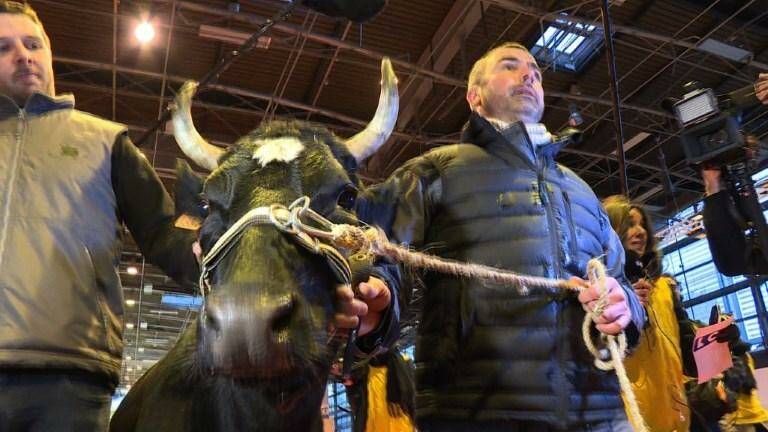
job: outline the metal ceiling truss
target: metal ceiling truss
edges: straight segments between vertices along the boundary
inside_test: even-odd
[[[360,127],[365,126],[369,120],[363,120],[325,109],[311,106],[302,102],[295,101],[285,98],[275,98],[268,94],[245,89],[233,86],[218,84],[213,84],[209,89],[238,96],[244,100],[250,99],[264,101],[274,100],[281,105],[304,112],[324,116],[330,121],[339,121],[351,126]],[[57,56],[55,56],[53,61],[71,66],[81,66],[93,70],[111,70],[112,66],[110,64]],[[121,66],[117,66],[117,70],[124,74],[129,74],[156,79],[162,79],[163,74],[146,70]],[[431,137],[424,135],[418,135],[399,132],[394,132],[392,136],[423,142],[431,142]],[[169,82],[180,84],[191,78],[168,74],[166,78]],[[261,110],[254,110],[254,114],[260,115],[265,111]],[[333,123],[329,123],[329,127],[335,127]],[[156,93],[152,92],[153,97],[157,97]],[[91,81],[92,85],[98,85]]]
[[[689,53],[695,48],[686,48],[686,50],[674,58],[624,98],[627,99],[635,95],[654,79],[673,65],[684,55]],[[701,38],[702,40],[708,38],[727,23],[733,19],[750,5],[755,2],[754,0],[745,4],[733,14],[726,19],[722,21],[714,28]],[[676,132],[657,142],[649,147],[641,154],[635,157],[635,159],[640,159],[650,152],[655,150],[673,138],[680,135]],[[692,73],[695,69],[688,69],[682,76],[677,79],[674,85],[680,85],[680,83],[688,74]],[[683,29],[688,27],[708,10],[704,10],[687,24]],[[704,57],[698,60],[696,67],[712,55],[708,52]],[[609,180],[609,176],[592,185],[596,188],[603,183]],[[685,163],[684,161],[668,169],[676,171]],[[598,120],[594,120],[585,130],[585,131],[597,125]],[[579,169],[583,170],[588,170],[595,161]],[[743,25],[731,33],[734,34],[744,29]],[[609,110],[601,116],[601,120],[609,115]],[[623,75],[626,76],[636,69],[637,65],[632,69]],[[663,95],[656,99],[655,103],[659,103]],[[614,171],[610,177],[617,175],[619,171]],[[681,29],[675,34],[680,34]],[[648,56],[642,61],[647,61]],[[702,183],[698,179],[696,183]],[[710,8],[715,4],[713,3]],[[649,195],[646,199],[650,198]],[[661,93],[666,94],[666,92]]]
[[[562,15],[558,12],[550,12],[531,6],[526,5],[514,0],[485,0],[510,10],[539,18],[546,21],[566,20],[571,22],[589,25],[593,24],[593,19],[583,17],[571,14]],[[624,25],[614,25],[613,30],[617,33],[625,34],[652,41],[670,44],[690,50],[695,50],[705,52],[697,44],[685,40],[677,39],[673,36],[666,36],[658,33]],[[763,70],[768,70],[768,64],[752,60],[742,60],[737,62],[751,65]],[[756,0],[750,0],[743,4],[739,11],[744,10],[756,2]],[[705,11],[710,9],[718,2],[713,2]]]

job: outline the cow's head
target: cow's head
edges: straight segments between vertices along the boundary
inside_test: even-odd
[[[328,329],[333,310],[336,280],[325,259],[304,249],[289,235],[268,224],[256,224],[248,227],[232,242],[210,273],[210,287],[198,325],[198,361],[201,371],[236,378],[253,378],[263,381],[286,381],[286,377],[324,380],[331,360]],[[177,98],[173,122],[176,139],[186,154],[201,166],[213,170],[205,180],[197,177],[185,163],[180,164],[177,185],[177,209],[189,218],[200,221],[200,243],[205,256],[221,236],[251,210],[276,204],[288,205],[302,196],[311,197],[311,208],[333,222],[348,223],[356,221],[354,210],[357,182],[354,176],[356,163],[373,153],[389,136],[396,120],[398,99],[395,78],[389,60],[382,62],[382,93],[377,114],[365,130],[349,140],[341,140],[324,128],[300,122],[270,122],[251,132],[225,153],[206,142],[193,128],[189,106],[193,88],[187,84]]]

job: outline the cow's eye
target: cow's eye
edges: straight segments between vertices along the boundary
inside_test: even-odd
[[[211,205],[208,199],[204,194],[200,194],[199,199],[199,213],[202,218],[206,218],[208,217],[210,213],[210,209]]]
[[[341,207],[351,212],[355,208],[357,197],[357,189],[350,185],[344,188],[339,195],[337,200],[337,204]]]

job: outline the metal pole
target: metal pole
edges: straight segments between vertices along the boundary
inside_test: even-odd
[[[620,186],[620,192],[626,196],[629,190],[626,169],[626,162],[623,147],[624,139],[620,108],[620,101],[618,83],[618,75],[616,69],[614,47],[612,37],[612,24],[608,8],[609,8],[608,0],[601,0],[601,7],[604,30],[605,41],[607,49],[607,60],[610,72],[610,87],[612,99],[612,108],[614,119],[614,125],[617,143],[617,158],[619,166]]]
[[[219,77],[232,63],[238,56],[251,50],[257,45],[259,37],[264,34],[279,21],[285,21],[300,1],[291,1],[281,10],[272,17],[263,23],[258,30],[253,33],[241,46],[229,52],[223,57],[219,61],[199,82],[198,87],[198,92],[204,89],[217,81]],[[151,135],[170,119],[171,115],[171,109],[167,107],[156,123],[145,132],[135,143],[136,147],[141,147]]]

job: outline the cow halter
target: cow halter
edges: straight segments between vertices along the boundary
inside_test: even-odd
[[[331,238],[330,230],[334,225],[329,221],[309,207],[310,199],[305,196],[293,202],[289,207],[279,204],[273,204],[267,207],[258,207],[250,210],[233,224],[215,243],[201,261],[200,283],[200,292],[204,299],[207,292],[211,292],[210,274],[240,239],[247,228],[256,225],[273,225],[279,230],[291,235],[297,243],[312,253],[323,256],[337,280],[343,284],[350,284],[352,277],[352,272],[348,260],[337,248],[322,241]],[[311,223],[317,224],[321,227],[316,229]]]
[[[288,207],[278,204],[255,208],[249,211],[231,226],[215,243],[202,260],[199,284],[201,294],[204,301],[206,293],[211,291],[210,274],[241,238],[246,228],[255,225],[273,225],[279,230],[288,234],[300,245],[314,254],[322,255],[339,283],[348,285],[352,284],[353,276],[350,260],[355,264],[356,270],[361,267],[358,263],[372,260],[372,255],[356,251],[348,260],[337,248],[322,241],[333,241],[335,237],[333,229],[337,226],[310,208],[310,198],[305,196],[296,200]],[[346,342],[343,357],[343,370],[345,375],[349,374],[353,357],[362,354],[355,345],[359,325],[351,331]],[[335,333],[329,337],[329,343],[334,340],[338,340]],[[374,350],[372,355],[380,351]]]

